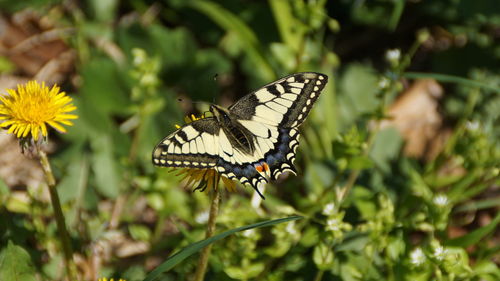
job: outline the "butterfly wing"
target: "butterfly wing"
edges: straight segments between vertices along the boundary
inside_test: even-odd
[[[157,145],[153,151],[153,163],[158,166],[188,168],[212,168],[216,166],[219,159],[219,137],[220,127],[214,118],[210,117],[198,120],[185,125],[170,135],[165,138]]]
[[[262,181],[262,173],[254,173],[249,178],[250,168],[259,163],[266,163],[269,168],[269,175],[275,180],[282,173],[286,171],[296,173],[293,163],[300,135],[297,127],[303,123],[328,80],[328,76],[318,73],[308,72],[294,74],[275,81],[245,96],[229,108],[231,114],[237,116],[238,121],[255,136],[256,147],[260,154],[256,156],[252,163],[248,163],[247,174],[248,181],[254,188]],[[238,169],[233,172],[237,177],[242,175]]]
[[[298,145],[299,133],[297,127],[304,121],[317,98],[327,82],[327,76],[317,73],[307,72],[288,76],[267,85],[256,91],[245,96],[229,108],[229,112],[239,124],[253,135],[255,150],[252,156],[233,147],[230,140],[232,136],[227,136],[232,132],[227,128],[222,128],[215,118],[210,117],[195,121],[182,127],[161,141],[155,148],[153,152],[153,163],[158,166],[188,168],[213,168],[226,177],[239,180],[243,184],[248,183],[258,192],[258,186],[263,183],[267,183],[266,175],[276,179],[282,172],[289,171],[295,173],[293,162],[295,158],[295,152]]]
[[[299,126],[307,117],[314,103],[317,99],[328,80],[327,76],[323,74],[311,72],[305,72],[287,76],[265,86],[256,91],[245,96],[229,108],[230,112],[243,120],[250,120],[282,128],[294,128]]]

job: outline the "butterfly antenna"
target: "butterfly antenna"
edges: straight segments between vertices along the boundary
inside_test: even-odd
[[[220,93],[219,83],[218,85],[217,81],[219,74],[217,73],[216,72],[213,78],[217,92],[217,93],[216,92],[213,96],[212,104],[215,104],[215,98],[217,94],[218,93]]]

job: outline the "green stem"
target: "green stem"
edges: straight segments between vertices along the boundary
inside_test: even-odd
[[[217,183],[214,187],[213,195],[210,210],[205,237],[208,238],[212,237],[215,231],[216,218],[218,213],[220,200],[220,189]],[[197,269],[193,281],[203,281],[205,275],[212,246],[211,244],[202,249],[198,263]]]
[[[73,261],[73,254],[69,236],[66,226],[65,221],[56,187],[56,184],[47,155],[46,153],[37,146],[38,154],[40,158],[40,162],[45,175],[51,199],[52,206],[53,208],[59,235],[60,237],[64,255],[65,266],[66,268],[67,278],[71,281],[77,280],[76,267]]]
[[[323,273],[324,275],[324,270],[319,270],[316,275],[314,279],[314,281],[321,281],[322,279]]]

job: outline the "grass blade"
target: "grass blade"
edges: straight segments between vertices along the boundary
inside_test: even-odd
[[[143,281],[152,281],[156,279],[160,274],[169,270],[182,261],[193,254],[199,251],[210,244],[222,239],[228,236],[237,232],[252,229],[270,226],[286,222],[297,220],[303,218],[300,216],[292,216],[290,217],[265,221],[241,227],[229,230],[209,238],[192,244],[186,247],[180,251],[171,256],[164,262],[159,266],[151,272],[146,277]]]
[[[431,78],[443,82],[447,82],[460,84],[472,87],[476,87],[495,92],[500,94],[500,88],[494,87],[482,82],[477,81],[456,76],[444,74],[434,73],[427,73],[411,72],[407,72],[402,75],[406,78],[415,79]]]
[[[500,223],[500,214],[497,215],[489,224],[479,228],[467,234],[457,238],[449,240],[445,243],[446,246],[467,247],[473,245],[477,243],[487,235],[496,230],[497,225]]]

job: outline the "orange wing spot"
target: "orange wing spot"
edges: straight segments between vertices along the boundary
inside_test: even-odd
[[[264,163],[260,165],[256,165],[255,168],[259,173],[265,172],[269,171],[269,167],[267,163],[264,162]]]
[[[264,166],[264,171],[267,171],[265,172],[269,171],[269,167],[267,163],[265,162],[264,161],[263,168]]]

